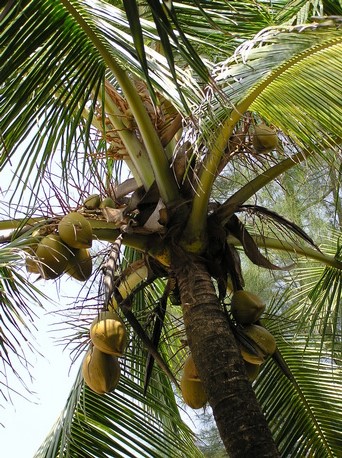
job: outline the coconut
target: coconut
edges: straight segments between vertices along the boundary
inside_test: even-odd
[[[58,226],[58,231],[61,238],[67,245],[73,248],[90,248],[92,245],[92,230],[91,226],[89,222],[84,216],[77,212],[71,212],[62,218]]]
[[[26,254],[25,263],[27,272],[31,273],[40,274],[39,262],[36,256],[36,251],[39,243],[43,238],[42,236],[34,235],[28,239],[25,243],[25,244],[22,248],[23,250]]]
[[[256,126],[255,127],[253,138],[253,144],[254,148],[257,153],[266,153],[271,151],[277,147],[278,143],[278,138],[275,129],[272,128],[263,123]]]
[[[70,249],[66,246],[58,235],[54,234],[50,234],[41,240],[37,247],[36,254],[40,274],[46,279],[52,279],[56,278],[63,273],[66,268],[71,255]]]
[[[85,281],[91,277],[92,271],[92,259],[90,255],[89,250],[84,248],[80,249],[72,249],[72,255],[69,260],[65,273],[76,279],[80,281]]]
[[[259,349],[255,349],[255,353],[245,346],[239,342],[239,346],[242,357],[244,361],[254,365],[261,365],[265,360],[265,355]]]
[[[188,379],[183,376],[181,379],[180,384],[183,399],[186,404],[190,407],[194,409],[199,409],[204,407],[208,400],[205,391],[204,391],[202,382],[199,380]]]
[[[184,364],[183,371],[183,377],[187,378],[189,380],[197,380],[198,382],[199,378],[198,373],[194,363],[192,355],[190,354],[186,359]]]
[[[263,327],[258,325],[253,324],[243,327],[243,333],[251,343],[255,351],[255,354],[251,352],[249,348],[241,343],[239,341],[241,353],[244,359],[248,362],[255,364],[262,364],[267,356],[271,355],[275,352],[276,348],[276,342],[272,334],[268,330]]]
[[[101,202],[101,198],[100,195],[96,194],[92,194],[85,199],[83,203],[84,207],[89,210],[93,210],[99,208]]]
[[[93,321],[90,328],[90,337],[94,346],[103,352],[113,355],[120,356],[124,353],[127,343],[127,334],[125,326],[123,322],[116,312],[112,311],[107,311],[105,312],[100,312],[98,316]]]
[[[265,309],[265,305],[260,297],[248,291],[238,290],[233,295],[231,301],[231,311],[234,318],[239,324],[251,324],[256,322],[260,317]]]
[[[82,374],[85,382],[90,389],[99,394],[109,393],[115,389],[119,381],[120,375],[120,365],[118,360],[115,356],[104,353],[94,347],[88,351],[85,356],[82,365]]]
[[[198,409],[203,407],[207,402],[207,396],[203,388],[203,385],[199,378],[198,373],[196,368],[191,353],[184,362],[183,372],[180,383],[181,390],[184,401],[188,406],[194,409]]]
[[[114,201],[111,197],[107,197],[105,198],[104,198],[100,205],[100,208],[105,208],[107,207],[112,208],[116,208],[116,206]]]

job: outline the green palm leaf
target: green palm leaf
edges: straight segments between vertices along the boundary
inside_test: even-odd
[[[194,446],[192,434],[180,418],[177,407],[170,404],[170,389],[159,380],[159,391],[144,397],[140,386],[132,380],[128,373],[122,374],[120,383],[113,394],[101,396],[94,393],[83,385],[80,374],[77,379],[65,408],[50,434],[37,452],[35,457],[53,457],[64,456],[81,457],[88,456],[99,457],[108,455],[118,457],[154,456],[158,457],[167,456],[202,456]]]
[[[255,384],[256,393],[264,411],[282,456],[323,456],[336,457],[341,455],[342,449],[342,441],[338,431],[342,429],[341,416],[341,370],[330,358],[329,354],[322,354],[320,342],[322,337],[317,334],[311,334],[309,342],[305,333],[298,333],[296,321],[289,318],[287,312],[281,313],[280,309],[284,304],[282,299],[278,304],[271,308],[269,317],[264,323],[276,338],[278,350],[286,363],[288,372],[288,379],[281,371],[272,359],[267,362]]]
[[[289,313],[297,317],[299,332],[306,331],[308,343],[312,336],[321,336],[320,347],[322,352],[328,352],[331,359],[341,359],[342,351],[341,334],[342,312],[341,304],[342,296],[342,287],[341,270],[329,266],[325,267],[321,265],[314,264],[310,266],[300,265],[296,271],[294,276],[304,285],[296,292],[296,300],[289,309]],[[329,241],[324,244],[325,252],[332,254],[337,261],[341,259],[340,233],[332,231]]]
[[[0,392],[4,399],[10,399],[14,389],[8,382],[9,374],[13,373],[25,389],[29,394],[30,390],[25,384],[22,369],[29,374],[31,367],[26,355],[28,351],[32,352],[36,351],[32,333],[36,316],[35,307],[43,307],[42,299],[48,299],[37,287],[30,282],[27,278],[17,267],[24,265],[25,255],[23,249],[25,246],[28,251],[30,246],[26,238],[20,237],[5,246],[0,248],[0,305],[1,309],[0,320],[0,348],[2,367],[0,385]]]

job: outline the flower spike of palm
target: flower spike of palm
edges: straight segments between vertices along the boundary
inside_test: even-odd
[[[85,293],[81,314],[75,310],[60,310],[65,322],[73,322],[71,344],[78,342],[77,355],[89,351],[88,375],[103,394],[92,392],[79,374],[65,410],[36,456],[202,456],[179,413],[179,395],[198,405],[208,401],[225,448],[231,457],[274,456],[301,454],[340,456],[342,447],[330,429],[332,411],[337,425],[341,425],[341,397],[335,381],[340,375],[342,268],[339,234],[333,233],[333,218],[342,222],[340,203],[341,87],[341,9],[332,2],[320,2],[320,18],[310,2],[235,2],[190,0],[183,2],[122,2],[99,0],[23,0],[20,5],[10,1],[0,8],[0,44],[1,54],[0,97],[1,171],[12,174],[2,211],[0,248],[1,302],[5,318],[0,337],[6,367],[12,367],[11,351],[21,360],[12,330],[19,330],[19,338],[25,340],[26,320],[33,321],[34,298],[39,292],[40,273],[48,282],[57,277],[61,288],[75,271]],[[247,300],[238,304],[248,318],[261,274],[248,275],[256,267],[272,273],[274,282],[261,292],[267,305],[262,317],[248,319],[241,323],[231,306],[237,294]],[[92,321],[104,317],[100,339],[115,339],[115,328],[125,329],[125,344],[116,355],[98,349],[91,331]],[[183,365],[190,352],[196,369],[185,397]],[[119,357],[121,379],[113,385],[107,362]],[[326,250],[321,245],[318,223],[332,242]],[[258,366],[255,390],[248,372],[250,361]],[[278,344],[274,359],[283,362],[285,378],[269,359]],[[104,270],[99,267],[104,245],[111,254]],[[74,216],[63,234],[61,221],[69,213]],[[94,290],[99,277],[103,285],[94,305]],[[322,358],[330,364],[319,371]],[[284,398],[291,395],[294,400],[290,407]],[[270,383],[269,373],[274,375],[277,384]],[[277,294],[288,300],[276,302]],[[279,421],[288,426],[279,431]],[[305,258],[307,273],[300,264]]]

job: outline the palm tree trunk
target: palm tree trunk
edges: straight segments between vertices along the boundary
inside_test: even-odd
[[[245,371],[244,365],[233,334],[215,291],[211,278],[204,263],[199,258],[191,257],[184,262],[178,255],[176,262],[175,269],[182,302],[184,320],[189,346],[200,377],[212,408],[215,420],[222,439],[230,458],[247,458],[280,457],[265,419],[261,411],[253,390]]]

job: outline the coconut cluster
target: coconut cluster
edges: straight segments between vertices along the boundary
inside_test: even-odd
[[[44,237],[37,237],[36,243],[30,246],[30,250],[32,255],[27,257],[26,262],[27,272],[40,274],[45,279],[54,279],[65,273],[74,278],[80,281],[85,281],[91,276],[92,270],[92,260],[88,249],[92,246],[92,229],[88,220],[81,214],[77,212],[71,212],[62,218],[58,226],[58,232],[50,234]]]
[[[239,326],[239,335],[238,342],[241,353],[244,360],[247,373],[250,381],[254,381],[259,373],[261,364],[263,364],[268,356],[273,354],[276,349],[276,342],[273,336],[269,331],[259,324],[257,324],[265,309],[265,304],[260,297],[250,292],[242,290],[234,291],[231,301],[231,313],[235,321]]]
[[[90,329],[90,335],[92,346],[85,355],[82,365],[82,372],[84,380],[88,387],[93,391],[99,394],[109,393],[115,389],[119,381],[120,375],[120,364],[118,358],[123,355],[127,344],[127,334],[125,326],[118,314],[114,311],[102,311],[98,315],[91,324]]]
[[[90,210],[95,210],[109,207],[110,208],[115,208],[116,206],[114,200],[110,197],[106,197],[102,199],[100,195],[96,194],[91,194],[93,195],[88,196],[83,203],[85,209]]]

